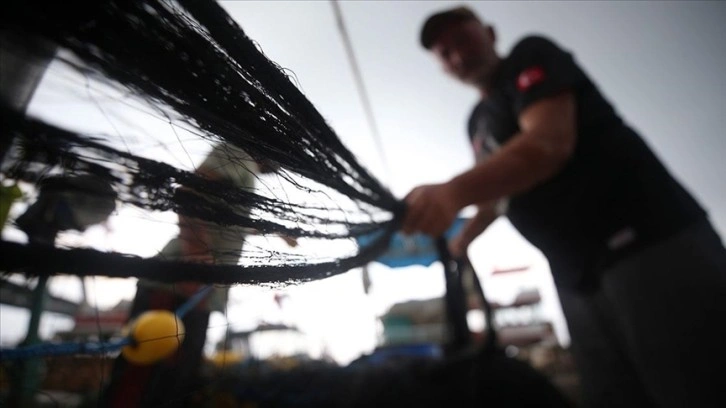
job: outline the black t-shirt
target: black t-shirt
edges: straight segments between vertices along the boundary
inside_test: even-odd
[[[498,67],[489,96],[475,107],[469,121],[469,135],[478,160],[483,160],[519,131],[518,115],[532,103],[564,91],[572,91],[577,101],[577,141],[574,153],[562,171],[549,180],[524,193],[510,197],[508,217],[517,229],[546,255],[558,285],[574,287],[591,285],[600,270],[627,255],[673,234],[693,223],[705,219],[705,212],[668,172],[636,132],[626,125],[569,53],[545,38],[532,36],[520,41]]]

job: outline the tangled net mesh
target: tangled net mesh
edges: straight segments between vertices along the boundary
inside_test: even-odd
[[[286,250],[264,245],[214,245],[205,249],[217,262],[201,262],[127,253],[66,241],[24,243],[3,239],[0,270],[37,275],[65,274],[119,277],[143,277],[165,282],[192,281],[223,284],[241,283],[264,284],[299,282],[329,277],[368,263],[384,252],[404,210],[401,203],[358,162],[325,120],[280,67],[269,60],[217,2],[191,0],[154,2],[92,1],[34,6],[25,2],[10,2],[2,20],[3,30],[42,41],[55,47],[52,65],[59,92],[85,94],[112,125],[112,131],[100,132],[78,117],[52,119],[3,107],[2,116],[3,151],[2,178],[34,187],[36,195],[55,198],[70,193],[89,223],[109,213],[132,212],[149,224],[139,223],[139,235],[152,226],[153,215],[175,213],[181,219],[201,223],[222,242],[252,234],[310,239],[333,244],[313,245],[316,250]],[[125,111],[152,118],[160,129],[166,127],[165,136],[150,134],[155,128],[140,129],[122,116]],[[355,238],[370,234],[377,238],[363,248],[356,246]],[[211,177],[208,170],[224,177]],[[98,98],[113,102],[100,104]]]

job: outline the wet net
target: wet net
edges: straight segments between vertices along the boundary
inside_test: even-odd
[[[52,217],[55,231],[81,229],[123,206],[150,213],[174,213],[191,224],[203,225],[211,240],[179,233],[178,240],[198,240],[212,259],[194,262],[181,258],[138,255],[80,245],[61,245],[35,238],[26,243],[2,240],[0,270],[35,275],[65,274],[122,277],[143,277],[165,282],[192,281],[212,283],[277,283],[307,281],[331,276],[368,263],[384,252],[402,214],[402,204],[360,164],[324,119],[283,70],[268,59],[221,6],[212,1],[185,0],[174,2],[157,0],[141,2],[113,1],[82,1],[69,4],[12,2],[3,6],[2,29],[17,36],[35,38],[56,48],[52,63],[64,66],[66,74],[65,86],[75,90],[102,89],[127,109],[143,112],[169,127],[181,146],[199,146],[195,152],[207,158],[194,160],[188,148],[178,161],[160,159],[144,149],[155,142],[154,136],[132,136],[120,130],[105,135],[84,130],[82,118],[74,125],[62,125],[4,106],[2,113],[3,154],[2,178],[37,187],[36,207],[15,221],[29,236],[38,231],[37,220]],[[292,251],[237,245],[209,245],[214,242],[240,241],[250,233],[348,243],[317,252]],[[66,199],[69,214],[48,216],[46,207],[37,203]],[[364,235],[377,237],[363,249],[354,244],[355,238]],[[260,187],[270,183],[263,173],[271,174],[278,189]]]

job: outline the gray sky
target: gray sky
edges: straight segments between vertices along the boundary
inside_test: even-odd
[[[377,151],[361,105],[329,2],[244,2],[224,2],[224,6],[271,59],[293,72],[303,90],[348,145],[400,198],[417,184],[445,181],[473,164],[465,132],[465,121],[478,94],[446,77],[417,41],[421,22],[432,12],[457,2],[427,1],[384,2],[342,1],[341,6],[382,137],[386,165]],[[726,30],[722,23],[726,10],[724,2],[511,2],[466,2],[497,29],[499,51],[504,54],[525,34],[545,34],[572,52],[629,124],[636,128],[670,169],[705,206],[723,236],[726,231],[726,195],[722,161],[726,154],[726,138],[723,134],[726,123],[726,79],[722,70],[726,65]],[[545,292],[546,309],[557,322],[562,338],[562,320],[555,304],[545,260],[502,219],[473,245],[470,252],[481,275],[494,268],[525,264],[533,265],[533,272],[505,283],[489,279],[488,290],[511,293],[533,281]],[[392,285],[399,295],[422,280],[412,276],[397,276],[399,284],[390,285],[391,273],[384,270],[378,289],[382,292]]]
[[[448,78],[418,44],[419,26],[428,14],[458,2],[426,1],[385,2],[343,1],[341,6],[383,140],[387,168],[375,148],[336,26],[329,1],[312,2],[224,2],[224,6],[271,58],[294,73],[301,87],[352,150],[401,198],[417,184],[444,181],[473,164],[465,132],[465,122],[477,97],[477,93]],[[726,29],[722,23],[726,13],[725,2],[597,2],[547,1],[537,2],[465,2],[497,29],[499,51],[505,55],[522,36],[535,33],[549,36],[574,55],[629,124],[637,129],[674,175],[698,198],[708,211],[722,236],[726,234],[726,203],[723,159],[726,155],[726,79],[722,70],[726,65]],[[480,273],[486,275],[492,268],[531,264],[533,273],[505,282],[490,280],[485,284],[494,297],[534,282],[543,289],[547,311],[558,323],[558,331],[566,341],[544,258],[515,232],[506,220],[500,220],[472,245],[470,253]],[[400,293],[422,283],[415,277],[394,277],[386,270],[378,290],[386,291],[388,279],[401,279],[395,290]]]
[[[329,2],[276,2],[229,1],[222,4],[271,58],[294,73],[305,92],[349,146],[401,196],[418,183],[445,180],[472,164],[463,123],[478,95],[443,75],[432,59],[418,45],[418,31],[425,15],[458,2],[416,1],[387,2],[343,1],[341,5],[380,129],[391,174],[384,172],[367,128]],[[497,29],[500,52],[506,53],[519,38],[533,32],[547,35],[571,51],[630,124],[638,130],[671,170],[705,204],[721,231],[726,231],[726,203],[720,162],[726,153],[725,121],[726,83],[722,68],[726,65],[726,30],[722,23],[726,10],[724,2],[556,2],[460,2],[471,6]]]
[[[400,198],[418,184],[444,181],[474,164],[465,133],[465,122],[478,94],[448,78],[418,44],[418,32],[423,19],[432,12],[459,3],[436,1],[377,1],[341,2],[341,6],[364,78],[383,142],[387,165],[378,153],[363,112],[329,2],[279,1],[227,1],[222,4],[271,59],[291,71],[301,88],[352,151]],[[722,23],[726,10],[725,2],[570,2],[466,2],[497,28],[499,51],[505,54],[520,37],[533,33],[546,35],[571,51],[624,117],[641,134],[671,170],[706,207],[722,236],[726,235],[726,185],[722,162],[726,156],[726,79],[723,70],[726,65],[726,30]],[[325,338],[333,354],[344,362],[375,345],[375,315],[395,301],[441,295],[444,286],[439,271],[422,268],[394,271],[373,267],[374,291],[368,298],[362,294],[359,271],[290,289],[292,316],[287,316],[317,337]],[[515,232],[506,220],[500,220],[473,244],[470,253],[491,297],[506,299],[523,286],[538,285],[543,292],[546,312],[557,322],[559,333],[566,339],[545,259]],[[270,293],[248,288],[234,288],[230,319],[253,321],[260,316],[275,314]],[[47,96],[34,102],[36,111],[86,124],[107,123],[109,119],[97,112],[68,114],[69,104],[59,99]],[[90,231],[93,240],[107,239],[107,247],[122,251],[140,242],[130,231],[126,236],[123,227],[136,232],[140,226],[116,225],[114,233]],[[98,280],[94,281],[92,291],[110,300],[109,294],[132,296],[134,283]],[[514,278],[487,278],[492,268],[531,265],[531,272]],[[78,291],[78,284],[68,280],[59,290]],[[0,315],[6,323],[9,315],[6,307]],[[223,329],[223,322],[218,318],[211,323]],[[264,310],[251,318],[249,310]],[[169,227],[161,236],[173,234]]]

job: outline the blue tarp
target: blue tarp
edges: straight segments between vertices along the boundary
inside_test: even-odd
[[[388,251],[375,261],[392,268],[397,268],[417,265],[428,266],[439,260],[439,257],[434,238],[430,236],[422,234],[414,234],[406,236],[398,231],[392,238]],[[468,219],[459,217],[445,234],[447,240],[458,234]],[[364,247],[375,239],[375,234],[357,237],[357,242],[360,247]]]

